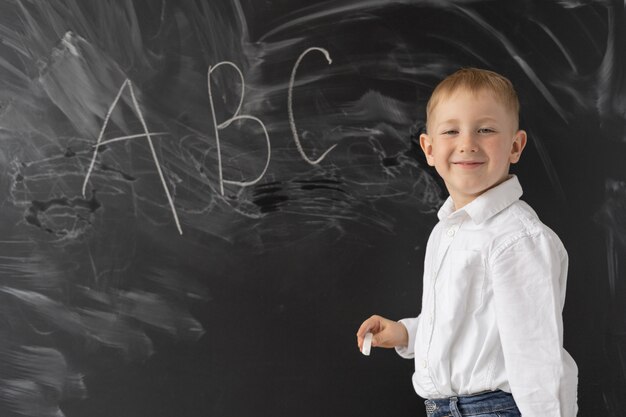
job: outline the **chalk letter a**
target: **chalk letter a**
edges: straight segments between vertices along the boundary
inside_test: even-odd
[[[149,132],[142,112],[135,96],[132,84],[130,80],[126,79],[120,88],[106,115],[96,143],[90,165],[83,184],[82,190],[82,194],[85,198],[87,184],[94,167],[99,147],[112,142],[134,139],[143,137],[147,139],[152,155],[157,170],[170,206],[178,231],[182,235],[182,230],[173,201],[168,188],[152,141],[152,136],[162,135],[165,133],[153,133]],[[102,139],[112,113],[126,87],[128,87],[132,101],[133,108],[142,125],[144,132],[142,134],[120,137],[104,141]]]

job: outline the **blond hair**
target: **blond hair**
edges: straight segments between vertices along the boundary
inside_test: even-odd
[[[447,77],[438,84],[432,94],[427,104],[426,110],[427,122],[434,109],[441,100],[448,97],[458,90],[464,89],[469,91],[474,94],[483,91],[487,91],[493,93],[496,99],[500,101],[514,116],[516,121],[516,126],[519,122],[519,110],[520,106],[518,97],[512,84],[506,77],[492,71],[474,68],[462,68]]]

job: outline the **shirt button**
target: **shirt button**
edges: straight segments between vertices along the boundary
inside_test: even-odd
[[[426,360],[422,360],[421,364],[423,369],[427,368],[428,364]]]
[[[434,318],[432,314],[430,315],[429,316],[429,321],[428,321],[431,326],[434,322]]]
[[[454,227],[452,227],[447,230],[447,235],[448,237],[452,237],[454,236],[456,232],[456,228]]]

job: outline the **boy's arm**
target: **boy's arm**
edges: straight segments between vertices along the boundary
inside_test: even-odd
[[[524,417],[572,417],[576,415],[576,396],[577,372],[575,364],[563,347],[563,329],[562,310],[564,301],[567,270],[567,254],[555,234],[544,231],[536,234],[520,237],[495,252],[489,262],[492,274],[496,319],[500,335],[507,375],[515,401]]]
[[[395,349],[398,354],[402,357],[406,359],[410,359],[414,358],[414,352],[415,340],[417,329],[419,317],[414,318],[408,318],[397,321],[401,324],[406,328],[408,336],[407,342],[407,346],[396,346]]]

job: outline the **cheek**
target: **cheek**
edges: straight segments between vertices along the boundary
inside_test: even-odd
[[[450,151],[447,147],[443,146],[439,146],[435,148],[434,148],[432,153],[433,157],[434,158],[439,162],[441,162],[445,160],[449,157]]]
[[[433,165],[437,166],[441,165],[444,160],[444,158],[441,153],[442,152],[433,152],[431,156],[431,160],[430,161],[432,164]]]
[[[495,144],[489,147],[488,151],[490,155],[503,163],[508,163],[510,159],[512,150],[511,146],[503,144]]]

